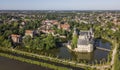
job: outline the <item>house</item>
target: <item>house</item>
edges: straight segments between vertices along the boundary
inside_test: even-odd
[[[50,34],[54,35],[55,30],[43,30],[45,29],[42,30],[40,31],[46,34]]]
[[[43,24],[47,24],[56,25],[58,24],[58,21],[56,20],[47,20],[43,21]]]
[[[120,30],[116,27],[112,27],[111,29],[113,32],[117,32],[115,31]]]
[[[31,36],[33,39],[34,33],[34,31],[32,30],[25,30],[25,36]]]
[[[21,35],[13,34],[11,34],[11,38],[13,43],[19,43],[23,40],[22,39]]]
[[[62,29],[65,30],[70,31],[70,25],[67,23],[63,23],[65,24],[60,24],[58,25],[58,29]]]
[[[42,26],[41,26],[43,30],[43,26],[45,30],[46,28],[47,30],[51,29],[54,25],[58,25],[58,21],[56,20],[46,20],[42,21]]]
[[[116,25],[120,25],[120,19],[114,18],[113,23]]]
[[[94,35],[92,31],[92,29],[91,29],[87,31],[80,31],[77,45],[77,48],[74,49],[74,51],[79,52],[92,52],[93,50],[93,41],[94,43],[93,39]]]

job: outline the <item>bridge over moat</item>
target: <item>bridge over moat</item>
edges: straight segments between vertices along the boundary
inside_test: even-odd
[[[105,51],[110,51],[112,50],[100,47],[95,47],[98,49]]]

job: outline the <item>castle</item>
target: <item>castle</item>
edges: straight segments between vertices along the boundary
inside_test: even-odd
[[[79,35],[78,39],[77,46],[74,50],[74,51],[79,52],[92,52],[93,51],[93,47],[94,39],[93,41],[94,35],[92,28],[90,30],[86,31],[79,30],[81,31],[77,34]],[[77,33],[74,28],[74,33],[73,34]]]

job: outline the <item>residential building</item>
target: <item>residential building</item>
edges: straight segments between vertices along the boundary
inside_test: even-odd
[[[33,39],[34,33],[34,31],[32,30],[25,30],[25,36],[31,36]]]
[[[114,18],[113,23],[116,25],[120,25],[120,19]]]
[[[22,40],[21,35],[13,34],[11,34],[11,38],[13,43],[20,43]]]
[[[50,34],[54,35],[55,30],[41,30],[41,32],[48,34]]]
[[[70,25],[67,23],[63,23],[65,24],[59,24],[58,29],[62,29],[65,30],[70,31]]]
[[[44,24],[49,25],[58,25],[59,22],[56,20],[45,20],[41,22]]]

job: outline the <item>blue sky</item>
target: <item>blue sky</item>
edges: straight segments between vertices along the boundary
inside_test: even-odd
[[[6,10],[120,10],[120,0],[0,0],[0,10],[3,10],[1,9]]]

